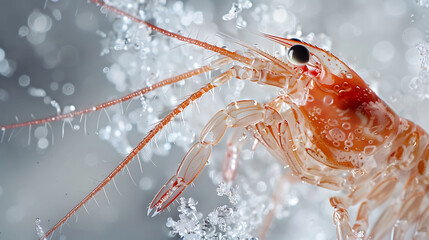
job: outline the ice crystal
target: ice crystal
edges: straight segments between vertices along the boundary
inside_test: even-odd
[[[248,225],[240,220],[241,214],[239,208],[226,205],[219,206],[213,211],[209,213],[207,217],[203,218],[201,213],[196,210],[197,202],[191,198],[187,200],[184,198],[180,198],[180,205],[178,208],[179,216],[179,220],[175,221],[171,218],[168,219],[166,226],[172,229],[169,236],[173,236],[177,234],[184,239],[257,239],[248,231],[252,229]]]
[[[242,152],[241,159],[242,163],[234,183],[226,183],[222,181],[219,159],[223,159],[222,151],[213,152],[212,157],[217,160],[210,164],[211,171],[210,175],[214,183],[218,185],[217,193],[219,197],[228,199],[229,204],[218,206],[205,216],[196,209],[197,203],[191,198],[187,200],[181,197],[178,211],[180,213],[178,221],[169,218],[166,225],[171,230],[169,236],[179,235],[182,239],[255,239],[265,233],[264,224],[269,224],[271,215],[278,219],[287,218],[300,201],[300,196],[290,189],[290,184],[284,184],[282,177],[283,167],[269,156],[267,152],[259,150],[254,152],[251,145],[252,138]],[[190,69],[203,64],[204,50],[190,46],[180,48],[177,57],[168,53],[177,46],[176,42],[161,37],[122,16],[115,16],[113,20],[113,31],[105,35],[103,54],[111,54],[116,60],[104,71],[117,90],[121,91],[149,86],[167,76],[165,73],[170,71]],[[177,105],[180,101],[182,91],[199,88],[204,80],[197,78],[191,81],[163,88],[160,93],[150,93],[140,98],[139,107],[129,110],[129,114],[124,114],[116,108],[109,109],[109,114],[113,115],[113,121],[100,131],[100,136],[111,143],[119,153],[126,153],[130,147],[128,140],[131,128],[135,128],[141,133],[147,133],[155,123],[161,119],[163,112]],[[254,90],[242,81],[232,81],[227,89],[222,89],[223,95],[214,94],[211,98],[209,108],[204,108],[204,114],[199,114],[199,118],[192,117],[185,111],[182,119],[171,122],[168,128],[168,135],[159,134],[156,140],[156,147],[142,149],[143,159],[150,161],[152,154],[166,155],[174,144],[181,147],[186,151],[197,136],[195,129],[202,126],[214,113],[216,109],[220,109],[233,100],[251,97],[256,100]],[[255,21],[265,32],[288,37],[300,37],[305,41],[317,44],[323,48],[330,49],[331,40],[324,34],[302,34],[296,17],[282,4],[271,4],[259,3],[251,10],[249,21]],[[169,8],[162,2],[151,2],[157,6],[156,11],[147,12],[148,7],[131,2],[125,5],[121,1],[111,0],[109,3],[130,13],[137,12],[142,19],[149,19],[162,28],[168,22],[168,28],[185,35],[189,24],[200,24],[203,18],[200,13],[184,7],[182,2],[176,2]],[[247,0],[240,0],[233,3],[231,10],[222,19],[226,21],[236,19],[237,27],[246,27],[247,21],[240,15],[244,9],[250,9],[254,4]],[[277,93],[266,90],[266,95],[260,100],[265,101],[272,95]],[[184,62],[183,56],[191,56]],[[223,44],[220,38],[216,45]],[[126,124],[131,127],[123,128]]]
[[[227,14],[223,15],[222,19],[225,21],[229,21],[234,19],[238,19],[236,21],[236,26],[240,28],[244,28],[247,27],[247,21],[245,21],[243,17],[239,14],[245,9],[249,9],[252,7],[253,3],[249,0],[239,0],[236,2],[232,3],[232,7],[231,8]]]
[[[229,198],[229,204],[218,206],[205,217],[197,210],[197,202],[190,197],[187,201],[184,197],[180,199],[180,206],[178,207],[179,219],[176,221],[171,218],[168,219],[166,226],[171,229],[170,236],[174,236],[177,234],[184,239],[257,239],[263,229],[263,223],[269,223],[269,219],[266,214],[274,214],[275,218],[282,219],[290,216],[291,213],[298,204],[299,198],[295,191],[285,192],[285,189],[279,189],[275,183],[278,196],[284,196],[276,199],[271,196],[273,190],[271,187],[268,192],[258,193],[246,185],[243,190],[239,189],[238,185],[232,186],[223,182],[219,184],[217,192],[219,196],[225,196]]]
[[[114,84],[118,91],[132,91],[151,85],[160,80],[199,66],[204,56],[204,50],[192,48],[180,48],[171,56],[170,51],[180,43],[158,35],[140,24],[136,23],[125,17],[114,15],[112,19],[113,25],[113,31],[104,34],[102,54],[110,54],[113,60],[112,65],[104,70],[109,81]],[[111,134],[121,130],[119,124],[125,122],[142,134],[146,133],[162,118],[165,113],[181,101],[182,93],[196,88],[201,82],[201,77],[194,77],[189,84],[178,83],[171,86],[167,86],[157,92],[151,92],[142,96],[138,107],[131,107],[125,115],[120,111],[109,109],[109,115],[113,114],[114,122],[105,127],[100,132],[103,139],[111,142],[118,152],[125,154],[131,146],[128,142],[129,135],[127,131],[120,134]],[[178,1],[169,6],[163,1],[148,1],[144,3],[139,3],[135,1],[110,0],[109,4],[124,10],[139,17],[144,20],[149,20],[156,25],[163,27],[168,24],[168,29],[182,34],[189,25],[203,24],[203,16],[201,12],[184,8],[183,2]],[[173,143],[186,149],[193,143],[196,134],[194,129],[189,125],[183,126],[182,121],[192,122],[190,116],[185,112],[180,119],[173,120],[168,128],[168,137],[155,137],[156,148],[146,148],[140,154],[144,160],[150,160],[152,154],[165,155],[169,153]],[[184,62],[182,56],[190,56]],[[164,132],[158,135],[164,136]]]
[[[45,235],[45,233],[43,229],[40,224],[41,222],[42,221],[38,218],[36,218],[35,222],[36,228],[36,232],[39,238],[43,238],[41,239],[46,240]]]
[[[425,98],[429,98],[429,43],[423,42],[422,42],[417,45],[417,48],[420,54],[420,70],[418,75],[419,76],[411,80],[410,86],[411,88],[419,93],[421,97]]]
[[[416,0],[417,4],[420,6],[427,8],[429,8],[429,0]]]

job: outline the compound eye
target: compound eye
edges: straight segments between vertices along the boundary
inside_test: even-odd
[[[302,65],[307,64],[310,58],[310,53],[308,49],[305,46],[297,44],[297,45],[292,46],[288,51],[288,57],[290,62],[296,65]]]

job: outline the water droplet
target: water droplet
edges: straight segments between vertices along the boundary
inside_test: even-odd
[[[56,9],[54,9],[52,13],[52,14],[55,19],[55,20],[60,21],[62,19],[62,15],[60,10]]]
[[[74,94],[75,88],[73,84],[71,83],[67,83],[63,85],[62,90],[63,94],[69,96]]]
[[[48,16],[44,14],[43,14],[37,10],[35,10],[29,15],[28,20],[28,25],[33,31],[42,33],[46,32],[50,30],[52,26],[52,19]]]
[[[331,105],[334,101],[333,97],[329,95],[326,95],[323,99],[324,103],[327,105]]]
[[[373,145],[369,145],[365,147],[364,150],[364,154],[369,155],[370,155],[375,152],[376,148],[377,147]]]
[[[42,149],[46,149],[49,145],[49,140],[48,142],[47,138],[40,138],[38,141],[37,146],[38,148],[44,150]]]
[[[38,139],[42,138],[46,138],[48,134],[48,130],[46,126],[38,126],[34,131],[34,137]]]
[[[45,90],[38,88],[34,88],[32,87],[28,89],[28,92],[30,96],[37,97],[42,97],[46,96],[46,94]]]
[[[345,146],[348,147],[352,147],[353,145],[353,141],[349,140],[345,140]]]
[[[328,119],[328,124],[333,127],[340,125],[339,124],[337,120],[335,119]]]
[[[342,125],[343,128],[347,130],[351,129],[351,124],[348,122],[344,122]]]
[[[337,84],[338,85],[334,85],[333,90],[335,91],[339,91],[340,90],[340,86]]]
[[[351,90],[350,84],[347,82],[343,82],[341,86],[342,87],[342,91],[341,89],[340,93],[343,92],[347,92]],[[348,75],[347,73],[346,76]]]
[[[64,105],[63,112],[64,113],[68,113],[72,112],[76,110],[76,107],[73,105],[66,105],[65,107]]]
[[[60,85],[56,82],[51,82],[50,84],[50,88],[53,92],[54,91],[58,90],[59,86]]]
[[[21,37],[26,37],[30,32],[29,28],[26,26],[21,26],[18,31],[18,35]]]
[[[344,141],[346,137],[344,132],[338,128],[334,128],[330,130],[329,129],[329,133],[333,140],[336,141]]]

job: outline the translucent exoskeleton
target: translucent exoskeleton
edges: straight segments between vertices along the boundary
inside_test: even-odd
[[[381,100],[371,90],[356,73],[335,56],[315,46],[301,41],[267,35],[262,36],[284,47],[288,53],[288,58],[279,59],[252,46],[239,42],[245,52],[235,52],[193,39],[169,33],[150,24],[151,29],[220,54],[207,64],[170,81],[181,80],[204,72],[219,71],[208,78],[208,83],[186,99],[151,131],[132,153],[141,150],[150,139],[174,117],[180,117],[180,113],[204,94],[233,80],[255,82],[262,85],[270,85],[283,90],[278,97],[265,102],[250,100],[235,101],[227,105],[210,119],[184,158],[177,171],[160,191],[148,208],[156,213],[162,211],[195,179],[227,129],[233,129],[232,135],[246,132],[252,138],[256,138],[279,162],[289,167],[293,175],[304,182],[325,188],[344,191],[330,201],[334,209],[334,221],[339,239],[371,237],[377,239],[391,231],[394,239],[402,239],[405,231],[412,226],[416,226],[416,236],[424,238],[426,229],[425,180],[427,135],[423,130],[409,121],[399,117]],[[62,219],[52,230],[60,229],[63,224],[89,201],[93,201],[96,193],[104,190],[104,185],[114,181],[115,175],[121,171],[127,171],[128,162],[134,160],[134,155],[129,156],[92,192]],[[236,137],[231,141],[230,154],[225,162],[224,181],[233,181],[236,169],[234,151],[240,151],[243,139]],[[372,230],[368,231],[368,215],[388,198],[392,203]],[[104,4],[104,10],[113,11],[134,21],[140,21],[128,12],[122,12]],[[359,206],[359,212],[356,218],[349,218],[347,210],[350,206]],[[11,126],[4,125],[3,129],[25,127],[25,123]],[[28,125],[34,126],[43,122],[34,121]],[[140,95],[156,87],[134,94]],[[398,193],[392,197],[395,188]],[[80,116],[85,112],[74,114]]]

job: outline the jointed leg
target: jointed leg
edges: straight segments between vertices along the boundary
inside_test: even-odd
[[[130,153],[105,179],[80,202],[61,219],[53,228],[48,231],[44,237],[46,237],[50,235],[58,228],[64,223],[97,193],[105,187],[120,171],[124,169],[131,160],[133,160],[140,150],[142,150],[153,137],[171,121],[173,120],[173,118],[179,114],[194,101],[201,97],[206,93],[215,88],[221,85],[235,76],[235,70],[230,69],[212,80],[210,83],[203,87],[198,91],[191,95],[160,121]],[[198,148],[192,153],[197,154],[203,149]],[[189,161],[196,156],[189,155]]]
[[[290,188],[291,182],[295,181],[289,172],[284,172],[281,178],[277,180],[276,186],[274,192],[272,196],[273,207],[265,217],[264,221],[259,230],[258,237],[263,240],[266,239],[269,229],[274,219],[279,207],[280,203],[284,201],[284,199],[288,196]]]
[[[370,234],[368,234],[368,221],[370,212],[386,201],[393,193],[398,180],[395,176],[380,178],[379,182],[376,177],[384,174],[379,174],[370,181],[366,182],[347,197],[334,197],[330,199],[331,204],[334,208],[334,221],[337,227],[337,233],[338,239],[381,239],[386,233],[391,232],[391,239],[399,240],[404,238],[406,233],[411,225],[417,222],[417,232],[426,232],[427,220],[428,219],[427,212],[423,212],[419,218],[419,214],[424,198],[424,186],[417,184],[407,184],[402,193],[391,205],[387,207],[374,226]],[[365,200],[361,203],[353,228],[349,223],[349,215],[346,209],[350,206],[359,201],[361,195],[365,196]],[[411,182],[415,179],[414,175],[409,177]]]
[[[230,58],[223,57],[216,60],[207,65],[191,70],[187,72],[161,81],[156,83],[149,87],[146,87],[131,93],[119,98],[117,98],[101,104],[72,112],[41,119],[20,123],[0,126],[0,130],[4,131],[6,129],[38,125],[49,122],[57,121],[63,119],[71,118],[85,114],[103,109],[117,104],[123,102],[127,101],[135,97],[143,95],[149,92],[154,90],[192,77],[207,72],[217,69],[231,62]]]
[[[212,147],[219,142],[228,127],[232,128],[248,126],[263,120],[265,110],[263,106],[252,100],[246,100],[231,103],[224,109],[215,114],[211,120],[207,124],[204,128],[197,143],[192,146],[182,161],[176,173],[161,189],[153,200],[149,207],[148,214],[150,213],[152,209],[156,209],[154,215],[162,211],[177,198],[186,187],[193,182],[196,177],[201,171],[205,165],[211,153]]]
[[[301,146],[297,146],[292,136],[300,133],[298,132],[291,133],[293,128],[295,130],[299,128],[294,127],[294,117],[292,111],[284,113],[282,119],[275,109],[267,107],[267,111],[271,111],[271,114],[266,114],[266,120],[255,125],[254,129],[256,133],[255,135],[261,143],[267,147],[271,154],[291,168],[293,174],[302,180],[311,184],[334,190],[342,190],[344,181],[340,171],[321,166],[313,158],[318,156],[314,154],[309,154],[310,150],[316,151],[317,149],[302,149]],[[335,216],[335,221],[338,227],[340,239],[346,239],[341,237],[344,231],[346,236],[351,236],[352,229],[349,224],[349,216],[346,210],[347,206],[344,202],[342,198],[332,198],[331,202],[336,209]],[[365,203],[361,208],[360,214],[358,214],[358,219],[364,219],[368,216]],[[374,188],[374,195],[378,192],[388,191],[390,186],[388,181],[385,185],[382,185],[382,189]],[[361,221],[363,226],[365,221]],[[285,117],[288,121],[284,120]]]
[[[425,230],[423,226],[427,224],[427,212],[423,211],[420,215],[420,209],[424,207],[423,203],[425,194],[427,194],[426,186],[420,184],[415,175],[411,175],[409,183],[405,186],[403,191],[391,205],[392,206],[387,207],[374,226],[369,237],[373,239],[378,239],[380,238],[390,231],[391,233],[391,239],[397,240],[404,239],[405,234],[411,225],[417,222],[417,231]]]
[[[235,128],[229,137],[227,143],[227,152],[222,166],[223,180],[226,182],[232,182],[235,178],[241,151],[248,139],[245,128]]]
[[[413,239],[416,240],[421,240],[428,239],[429,237],[429,206],[427,206],[422,212],[418,218],[416,227],[416,231]]]

